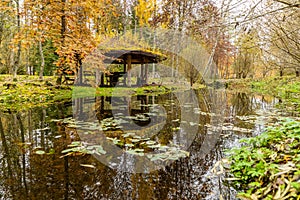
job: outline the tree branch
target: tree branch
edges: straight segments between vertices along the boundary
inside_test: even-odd
[[[273,0],[276,2],[281,3],[287,5],[291,7],[295,7],[300,8],[300,3],[293,4],[285,1],[279,0]]]

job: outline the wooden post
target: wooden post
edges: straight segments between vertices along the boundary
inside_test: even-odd
[[[131,87],[131,58],[132,60],[131,55],[128,55],[127,58],[127,63],[128,67],[127,72],[127,86]]]
[[[125,59],[124,64],[123,72],[126,73],[127,69],[125,68],[127,68],[126,64],[126,60]]]
[[[100,83],[100,78],[101,80],[100,73],[100,69],[97,68],[95,71],[95,81],[96,87],[99,87]]]
[[[143,60],[141,64],[141,68],[140,81],[140,85],[143,85],[144,83],[144,76],[145,78],[144,74],[144,70],[145,72],[144,68],[145,64],[144,66],[144,62]]]
[[[104,86],[104,72],[101,72],[101,75],[100,86]]]
[[[143,84],[148,84],[148,65],[149,67],[148,63],[146,64],[145,65],[145,71],[144,69],[145,73],[145,83]]]
[[[124,71],[123,80],[123,84],[124,86],[127,85],[126,81],[127,77],[126,72],[127,71],[126,66],[127,68],[126,63],[126,59],[124,62],[124,66],[123,73]]]

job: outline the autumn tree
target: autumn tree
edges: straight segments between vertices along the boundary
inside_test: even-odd
[[[229,75],[228,69],[232,59],[233,46],[230,41],[229,31],[231,27],[225,25],[224,22],[228,16],[227,15],[228,10],[230,6],[230,0],[226,6],[223,1],[220,9],[211,1],[202,1],[193,20],[190,24],[188,29],[190,34],[194,36],[196,40],[203,44],[203,45],[210,54],[210,59],[208,62],[207,67],[211,67],[211,77],[215,74],[219,73],[220,77],[224,78]]]
[[[204,48],[200,45],[196,43],[189,43],[180,53],[180,64],[185,67],[183,67],[183,71],[185,76],[188,80],[189,81],[191,88],[195,82],[196,84],[196,81],[201,80],[202,80],[204,75],[199,72],[203,72],[206,64],[207,64],[208,60],[208,54]]]
[[[257,1],[252,4],[249,3],[249,7],[241,9],[236,15],[232,16],[235,26],[233,30],[236,34],[232,36],[240,38],[251,26],[251,29],[256,31],[255,40],[252,45],[251,51],[255,49],[255,54],[253,62],[255,63],[251,69],[261,73],[264,76],[271,73],[273,69],[279,70],[281,76],[285,69],[294,69],[297,75],[298,68],[296,63],[299,63],[297,52],[299,52],[299,1],[295,0],[266,0],[264,1]],[[238,73],[245,73],[238,69],[242,69],[242,60],[250,60],[249,51],[244,51],[244,53],[239,50],[236,54],[236,58],[234,66],[238,76],[243,76]],[[240,43],[236,45],[240,50]],[[249,62],[245,62],[246,64],[245,71]]]
[[[4,73],[9,73],[12,65],[12,55],[11,42],[16,32],[14,22],[14,14],[12,5],[8,2],[1,1],[0,4],[0,56],[1,72]]]
[[[59,57],[56,63],[57,67],[57,72],[59,76],[58,83],[60,83],[63,75],[69,70],[73,70],[78,75],[83,58],[96,46],[96,38],[97,36],[94,31],[100,35],[102,32],[99,26],[99,22],[97,21],[97,17],[104,13],[105,7],[102,1],[69,1],[63,0],[54,2],[41,0],[37,1],[27,0],[24,3],[27,7],[32,17],[31,29],[35,31],[34,35],[38,35],[36,39],[41,54],[42,52],[42,42],[46,40],[53,42],[56,52]],[[78,81],[82,83],[82,80]]]
[[[126,26],[128,16],[127,15],[127,1],[125,0],[122,6],[122,3],[120,0],[107,0],[105,1],[98,1],[94,3],[92,8],[93,12],[90,16],[90,20],[93,24],[93,26],[89,28],[95,31],[96,35],[96,36],[100,36],[99,40],[101,40],[101,36],[108,36],[112,37],[117,35],[117,34],[121,33],[125,31],[127,24]]]
[[[269,55],[275,57],[280,57],[280,62],[277,62],[277,66],[280,68],[284,67],[285,68],[289,68],[294,69],[296,76],[300,76],[300,69],[299,65],[300,61],[300,35],[299,37],[300,20],[299,7],[292,7],[287,11],[289,12],[279,13],[273,16],[272,20],[270,20],[269,33],[270,31],[270,40],[271,48],[275,49],[275,51],[269,52]]]
[[[0,45],[2,57],[1,64],[13,75],[13,79],[15,79],[19,68],[21,64],[21,40],[19,39],[20,35],[21,23],[21,1],[18,0],[14,1],[5,0],[0,2],[0,21],[1,19],[0,26],[0,38],[1,36]]]
[[[13,52],[14,58],[12,69],[13,79],[16,79],[17,75],[17,71],[20,65],[21,59],[21,40],[18,40],[19,35],[17,34],[15,40],[16,38],[16,44]],[[20,0],[16,0],[15,3],[16,22],[16,29],[17,33],[21,33],[20,32],[21,28],[21,10],[20,6],[21,2]]]
[[[255,67],[255,62],[260,52],[260,50],[258,47],[258,39],[256,31],[250,28],[246,29],[244,33],[240,35],[236,43],[236,45],[237,49],[235,58],[234,67],[235,73],[237,78],[246,78],[249,74],[253,75],[253,71]]]
[[[136,17],[138,18],[138,23],[140,27],[146,26],[150,26],[150,23],[153,17],[155,17],[156,9],[156,0],[138,0],[136,5],[135,8]]]
[[[45,65],[45,58],[44,53],[43,44],[47,38],[46,38],[44,33],[46,32],[45,27],[43,23],[46,19],[47,18],[45,10],[47,5],[42,3],[42,2],[37,3],[33,1],[27,0],[28,1],[24,1],[24,8],[23,17],[26,18],[26,23],[23,25],[22,30],[22,35],[21,35],[23,43],[25,44],[24,47],[25,49],[29,49],[30,53],[29,58],[30,56],[32,62],[30,64],[32,68],[38,61],[37,58],[41,58],[39,60],[40,65],[38,66],[39,70],[39,80],[43,80],[44,71]],[[37,50],[38,54],[35,53],[35,50]],[[31,69],[34,70],[36,69]]]
[[[230,0],[226,6],[224,2],[219,9],[213,1],[207,0],[196,1],[190,0],[185,1],[166,1],[162,8],[164,12],[159,16],[164,23],[168,24],[167,27],[173,28],[178,31],[189,35],[199,43],[199,45],[204,46],[210,54],[209,59],[207,64],[207,68],[210,68],[211,76],[213,77],[220,71],[225,77],[229,65],[230,65],[232,55],[231,53],[233,48],[229,40],[228,27],[224,25],[224,21],[227,16],[227,11],[229,6]],[[178,64],[177,59],[175,57],[176,68],[177,70]],[[180,45],[180,41],[178,45]]]

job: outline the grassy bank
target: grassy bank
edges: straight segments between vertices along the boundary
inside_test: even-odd
[[[228,89],[231,90],[238,90],[244,92],[253,92],[262,94],[266,94],[278,97],[287,98],[287,94],[290,93],[299,93],[300,91],[300,77],[290,76],[287,76],[283,77],[269,77],[262,79],[234,79],[226,80],[225,83],[226,84]]]
[[[227,80],[226,84],[229,90],[235,90],[243,92],[260,94],[263,95],[269,95],[278,98],[281,103],[279,106],[281,106],[291,111],[295,112],[300,113],[300,77],[290,76],[286,76],[284,77],[273,77],[255,80],[251,79]]]
[[[5,75],[0,75],[0,110],[18,110],[25,109],[37,106],[41,106],[53,103],[72,99],[72,95],[74,97],[97,96],[124,96],[150,94],[162,94],[177,90],[183,90],[188,87],[179,84],[175,89],[174,84],[170,86],[151,86],[135,88],[97,88],[97,89],[89,87],[77,87],[65,85],[57,86],[55,77],[45,77],[44,81],[39,81],[37,76],[18,76],[16,81],[11,81],[11,76]],[[282,78],[276,77],[274,78],[267,78],[262,80],[242,79],[228,80],[222,81],[221,85],[225,85],[230,90],[236,90],[241,92],[265,94],[274,96],[283,101],[281,105],[286,107],[291,110],[295,110],[300,113],[300,78],[292,77],[284,77]],[[203,88],[203,85],[195,85],[194,88]]]
[[[0,110],[4,111],[8,111],[25,110],[32,107],[41,106],[47,105],[56,102],[60,102],[70,100],[72,95],[72,87],[64,85],[59,86],[55,85],[55,77],[46,77],[44,81],[39,81],[37,76],[18,76],[16,81],[10,81],[10,77],[3,74],[0,78],[1,82],[0,87]]]
[[[11,76],[5,75],[0,75],[0,111],[14,111],[25,110],[31,108],[41,106],[45,106],[57,102],[69,101],[73,98],[85,97],[102,96],[129,96],[133,95],[154,94],[162,94],[167,93],[175,89],[163,86],[152,86],[127,88],[123,87],[114,88],[110,87],[104,88],[99,88],[85,87],[65,85],[56,85],[56,77],[47,77],[42,81],[38,80],[38,76],[18,76],[16,81],[11,81]]]

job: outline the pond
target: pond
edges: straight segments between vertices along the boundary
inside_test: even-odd
[[[275,122],[279,116],[288,116],[289,114],[276,108],[276,104],[281,102],[271,97],[252,95],[234,92],[207,90],[188,91],[157,95],[122,96],[110,97],[83,98],[17,113],[0,113],[0,134],[1,138],[0,149],[0,199],[143,199],[235,199],[235,191],[225,184],[224,177],[211,173],[216,162],[224,157],[224,150],[239,145],[238,139],[259,134],[269,125]]]

